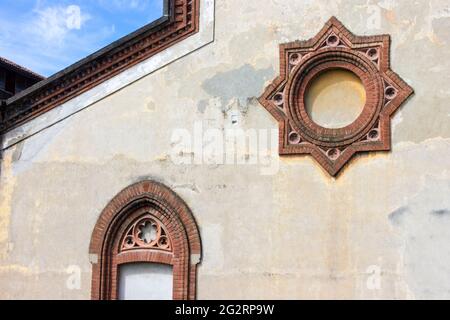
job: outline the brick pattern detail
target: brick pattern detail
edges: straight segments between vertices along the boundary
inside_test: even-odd
[[[90,245],[90,254],[99,256],[98,263],[92,265],[92,286],[91,297],[95,300],[117,300],[118,267],[122,264],[136,262],[149,262],[173,265],[173,300],[194,300],[196,296],[196,274],[197,262],[191,262],[191,255],[201,255],[201,241],[197,225],[191,212],[183,200],[167,187],[157,182],[149,181],[144,181],[126,188],[115,197],[110,202],[101,214],[94,228]],[[123,239],[127,236],[130,226],[145,215],[149,215],[161,224],[170,238],[171,246],[171,251],[167,251],[150,248],[141,248],[134,250],[122,250]]]
[[[26,95],[13,103],[7,105],[2,111],[0,122],[0,133],[3,133],[31,120],[48,111],[66,102],[139,63],[164,50],[178,42],[198,32],[199,28],[199,0],[168,0],[169,12],[169,19],[165,22],[149,29],[145,27],[127,38],[125,42],[118,45],[112,45],[93,55],[91,59],[79,63],[50,78],[44,85]]]
[[[122,251],[142,249],[148,249],[169,251],[172,252],[172,246],[170,236],[167,232],[165,226],[155,217],[159,214],[152,209],[148,209],[137,221],[134,221],[127,229],[126,233],[122,238],[119,250]]]
[[[356,36],[346,29],[340,21],[333,16],[315,37],[306,41],[298,41],[280,45],[280,74],[266,89],[259,101],[279,123],[279,155],[298,155],[309,154],[332,176],[336,176],[357,152],[386,151],[391,150],[391,133],[390,120],[394,113],[413,92],[412,88],[390,69],[390,35],[368,36]],[[362,113],[353,123],[343,128],[331,129],[322,127],[313,122],[307,113],[304,101],[305,93],[312,79],[322,72],[335,68],[346,69],[356,74],[361,80],[365,88],[367,97]]]

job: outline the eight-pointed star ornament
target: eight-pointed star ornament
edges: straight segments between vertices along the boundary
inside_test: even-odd
[[[315,37],[306,41],[297,41],[280,45],[280,74],[266,89],[259,101],[279,123],[279,155],[296,155],[309,154],[332,176],[336,176],[357,152],[386,151],[391,150],[391,116],[413,92],[412,88],[390,69],[390,35],[366,36],[356,36],[346,29],[340,21],[333,16]],[[361,113],[353,123],[341,128],[326,128],[315,123],[308,114],[305,101],[305,94],[313,80],[326,71],[340,69],[352,72],[360,79],[366,92],[366,101]]]

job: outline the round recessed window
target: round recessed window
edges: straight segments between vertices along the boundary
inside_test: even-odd
[[[305,106],[308,114],[312,121],[321,126],[326,128],[333,129],[342,128],[354,122],[363,111],[366,100],[366,92],[363,84],[360,78],[353,73],[343,69],[332,69],[319,74],[310,83],[305,93]]]

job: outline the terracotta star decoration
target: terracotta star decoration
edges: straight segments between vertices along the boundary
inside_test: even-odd
[[[412,88],[390,69],[390,35],[366,36],[356,36],[346,29],[340,21],[333,16],[315,37],[306,41],[297,41],[280,45],[280,75],[266,89],[259,101],[279,123],[280,136],[279,147],[279,155],[296,155],[309,154],[331,175],[335,177],[356,152],[387,151],[391,149],[391,136],[390,117],[413,92]],[[346,127],[335,129],[322,127],[311,120],[305,106],[305,93],[314,78],[325,71],[339,69],[350,71],[360,78],[366,92],[366,102],[360,115],[355,121]]]

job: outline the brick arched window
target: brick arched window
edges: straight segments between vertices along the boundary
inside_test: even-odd
[[[201,241],[196,223],[190,210],[181,198],[168,188],[160,183],[149,181],[144,181],[126,188],[113,198],[100,215],[93,232],[90,247],[90,257],[93,264],[92,271],[92,299],[118,299],[118,292],[119,270],[122,265],[137,263],[153,263],[171,266],[173,271],[173,300],[190,300],[196,298],[196,268],[201,259]]]

